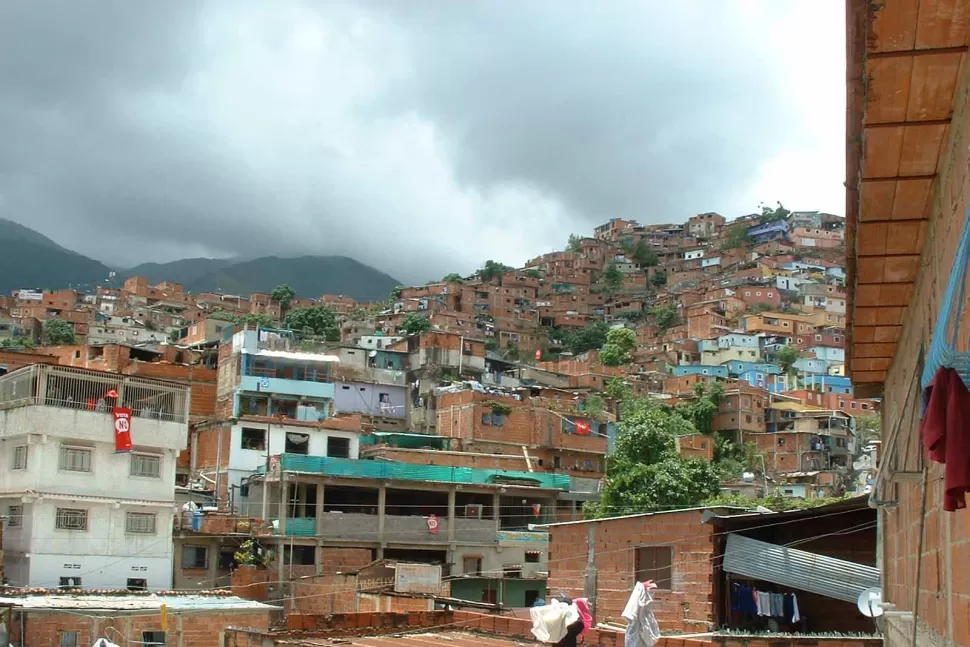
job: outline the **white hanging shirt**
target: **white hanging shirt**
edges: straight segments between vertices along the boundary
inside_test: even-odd
[[[568,626],[579,620],[579,613],[575,604],[566,604],[553,598],[547,605],[530,608],[530,614],[533,624],[532,633],[540,642],[556,644],[566,635]]]
[[[642,582],[637,582],[629,599],[621,615],[628,623],[624,641],[626,647],[652,647],[660,639],[660,629],[654,614],[652,597]]]

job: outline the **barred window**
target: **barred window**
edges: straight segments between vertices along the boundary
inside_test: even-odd
[[[156,515],[153,513],[146,513],[128,512],[126,516],[126,532],[137,534],[156,534]]]
[[[89,449],[62,446],[60,449],[59,464],[59,469],[68,471],[91,472],[91,465],[92,451]]]
[[[55,528],[65,530],[86,531],[88,526],[88,511],[83,509],[57,508],[56,513]]]
[[[7,523],[8,527],[21,527],[23,519],[23,505],[10,505],[8,508],[8,519]]]
[[[160,466],[161,460],[159,456],[140,454],[131,454],[130,475],[138,477],[160,478]]]
[[[27,468],[27,456],[28,448],[25,444],[21,446],[17,446],[13,448],[12,459],[12,469],[18,470]]]

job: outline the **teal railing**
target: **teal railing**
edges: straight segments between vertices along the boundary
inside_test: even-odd
[[[280,455],[281,470],[342,477],[390,480],[399,480],[488,485],[519,485],[569,491],[571,480],[569,475],[488,469],[423,465],[371,460],[361,460],[287,454]]]
[[[316,536],[316,518],[287,518],[285,531],[287,536],[311,537]]]

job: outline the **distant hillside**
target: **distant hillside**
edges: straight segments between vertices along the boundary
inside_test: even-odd
[[[210,273],[215,272],[239,262],[239,259],[190,258],[164,263],[144,263],[121,272],[125,277],[138,276],[146,276],[150,284],[155,284],[165,281],[188,284]]]
[[[98,284],[104,284],[110,271],[108,267],[99,262],[57,246],[50,241],[46,244],[23,238],[14,239],[4,238],[0,233],[0,294],[9,295],[12,290],[21,289],[65,289],[71,287],[83,290],[93,290]]]
[[[242,262],[213,271],[185,283],[186,289],[193,292],[218,291],[225,293],[245,295],[254,292],[270,292],[276,286],[284,283],[290,285],[300,297],[317,297],[323,294],[342,294],[361,300],[382,300],[387,298],[392,289],[401,283],[388,275],[348,257],[338,256],[308,256],[293,258],[282,258],[271,256]]]
[[[0,243],[7,244],[21,242],[21,241],[62,251],[70,251],[59,245],[49,238],[32,229],[6,219],[0,218]]]

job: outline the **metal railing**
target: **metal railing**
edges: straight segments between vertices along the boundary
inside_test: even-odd
[[[184,423],[188,421],[189,387],[153,380],[67,367],[33,364],[0,377],[0,409],[37,405],[110,413],[114,407],[131,408],[133,416]]]
[[[287,375],[285,369],[254,365],[250,365],[243,371],[243,375],[258,377],[264,377],[274,379],[285,379],[299,381],[328,383],[333,381],[332,372],[330,368],[326,366],[321,367],[317,369],[305,369],[301,371],[294,370],[291,374]]]

